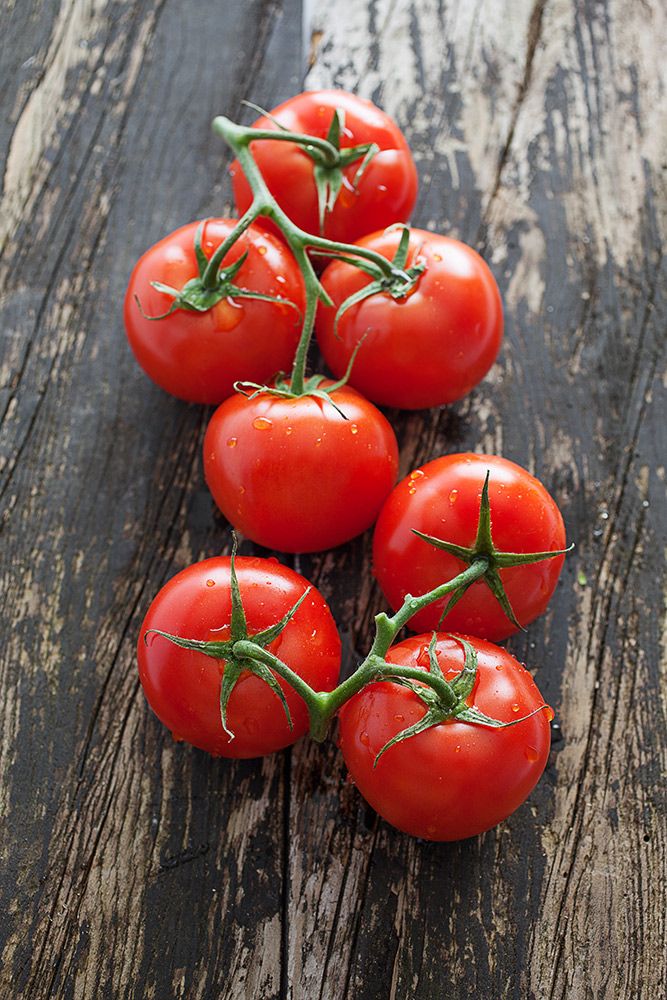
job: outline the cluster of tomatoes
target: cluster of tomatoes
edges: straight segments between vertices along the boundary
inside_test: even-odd
[[[324,598],[301,576],[273,559],[220,557],[198,562],[175,576],[154,599],[143,624],[138,646],[140,679],[151,707],[177,738],[220,756],[252,757],[280,750],[310,730],[319,739],[334,713],[339,717],[341,749],[352,777],[367,800],[397,828],[432,840],[454,840],[487,830],[519,807],[541,776],[550,746],[550,714],[531,676],[506,650],[493,645],[542,614],[556,586],[566,538],[558,507],[541,484],[518,465],[497,456],[467,454],[438,457],[398,483],[398,446],[392,426],[375,405],[414,409],[447,404],[465,395],[484,377],[499,351],[503,326],[501,298],[489,268],[472,249],[453,239],[404,226],[415,204],[418,177],[407,143],[396,125],[372,103],[337,90],[298,95],[247,129],[216,119],[238,158],[232,168],[238,220],[212,219],[184,226],[148,250],[133,270],[125,303],[125,323],[131,347],[148,376],[169,392],[185,400],[217,405],[204,440],[204,470],[214,500],[235,529],[258,544],[283,552],[310,552],[338,546],[374,525],[374,573],[395,615],[376,618],[376,641],[354,678],[339,685],[340,638]],[[333,379],[305,375],[306,354],[313,328]],[[399,629],[407,622],[424,634],[393,644]]]

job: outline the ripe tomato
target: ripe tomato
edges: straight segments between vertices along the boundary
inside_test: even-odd
[[[305,301],[303,279],[292,254],[282,242],[259,226],[251,226],[238,240],[222,262],[227,268],[247,252],[248,256],[233,280],[237,287],[291,301],[294,306],[248,298],[224,298],[205,313],[179,309],[164,319],[152,320],[145,317],[164,314],[174,300],[151,286],[150,281],[158,281],[179,290],[199,273],[195,250],[195,236],[199,223],[193,222],[179,229],[150,248],[135,265],[126,294],[124,313],[128,339],[139,364],[154,382],[177,397],[196,403],[219,403],[233,392],[233,382],[242,379],[263,382],[291,366],[299,336]],[[204,222],[201,245],[208,259],[236,225],[233,220],[213,219]]]
[[[437,406],[453,402],[468,393],[486,374],[499,352],[503,328],[502,306],[498,288],[488,266],[473,249],[454,239],[420,230],[411,230],[406,267],[419,260],[427,266],[406,298],[394,298],[387,292],[377,292],[346,310],[335,324],[337,308],[373,280],[360,269],[341,261],[333,261],[322,275],[322,283],[334,302],[334,308],[319,306],[316,335],[327,364],[338,378],[344,373],[356,346],[364,338],[355,360],[349,382],[376,404],[411,409]],[[401,235],[399,231],[377,232],[357,242],[393,260]]]
[[[332,211],[326,214],[323,235],[332,240],[352,242],[366,233],[408,219],[415,203],[417,191],[417,173],[408,145],[400,130],[388,116],[369,101],[340,90],[324,90],[299,94],[273,110],[272,116],[290,131],[326,138],[336,109],[344,111],[344,127],[341,137],[341,149],[374,142],[380,149],[366,166],[360,179],[354,180],[363,158],[343,168],[343,183]],[[313,160],[302,147],[292,143],[264,140],[253,143],[251,149],[269,189],[289,218],[307,232],[320,235],[319,212]],[[240,215],[246,211],[252,200],[251,190],[237,162],[231,166],[235,202]],[[253,126],[276,131],[277,127],[268,117],[261,117]]]
[[[565,546],[565,531],[559,508],[541,483],[520,466],[496,455],[456,454],[439,458],[414,471],[394,489],[383,508],[375,529],[373,554],[375,575],[391,607],[400,608],[406,594],[421,595],[459,574],[467,564],[415,535],[412,529],[468,548],[473,545],[476,535],[482,489],[486,473],[490,471],[489,490],[492,536],[496,550],[523,553],[562,550]],[[517,620],[524,626],[543,613],[554,591],[562,567],[563,555],[540,562],[498,570]],[[498,641],[516,631],[484,580],[477,580],[444,619],[444,627]],[[436,628],[447,602],[445,598],[414,615],[410,626],[419,631]]]
[[[142,625],[138,645],[139,676],[146,696],[157,717],[170,729],[175,737],[217,756],[244,758],[268,754],[292,744],[308,730],[308,715],[304,703],[288,684],[277,678],[289,706],[294,728],[290,731],[282,704],[265,682],[251,673],[242,674],[232,691],[227,710],[227,726],[235,735],[232,741],[222,727],[219,700],[224,663],[201,652],[180,648],[161,635],[145,633],[154,628],[183,638],[224,641],[230,638],[231,602],[229,557],[216,557],[192,565],[173,577],[154,598]],[[337,684],[340,662],[340,639],[330,611],[321,594],[313,588],[278,638],[266,647],[317,690],[330,690]],[[250,636],[280,621],[309,586],[302,576],[272,559],[236,557],[236,571]]]
[[[253,399],[238,394],[224,402],[213,415],[204,441],[204,464],[206,480],[219,508],[237,530],[260,545],[286,552],[309,552],[337,546],[369,528],[397,478],[398,450],[394,433],[384,415],[354,390],[346,386],[333,392],[332,399],[348,418],[344,419],[331,403],[314,396],[282,398],[264,392]]]
[[[349,772],[364,798],[388,822],[410,835],[436,841],[451,841],[472,837],[495,826],[517,809],[535,786],[544,769],[550,749],[550,710],[539,711],[530,718],[523,718],[544,703],[531,674],[505,650],[480,639],[467,637],[478,655],[478,671],[474,689],[467,703],[503,723],[523,719],[509,728],[496,728],[450,719],[390,747],[373,767],[375,758],[390,739],[425,716],[425,707],[414,692],[391,682],[380,682],[367,686],[340,710],[340,745]],[[391,648],[386,658],[389,662],[428,670],[430,633],[407,639]],[[446,680],[451,681],[464,665],[464,649],[449,636],[440,633],[434,650]]]

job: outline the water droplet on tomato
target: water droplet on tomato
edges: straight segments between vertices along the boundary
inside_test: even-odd
[[[414,495],[416,493],[416,489],[415,487],[411,487],[408,491],[408,492],[410,495]]]
[[[458,497],[458,490],[456,489],[452,489],[449,494],[449,501],[452,506],[456,501]]]
[[[461,746],[459,745],[457,745],[454,752],[457,753],[461,752]]]
[[[498,671],[502,671],[503,667],[502,664],[497,664],[494,668]]]
[[[207,579],[206,582],[206,586],[210,588],[215,586],[215,581],[212,579]]]
[[[266,430],[272,428],[272,421],[265,417],[257,417],[253,422],[253,428],[260,430]]]
[[[550,706],[546,706],[545,711],[545,716],[548,722],[554,721],[555,714],[553,710]]]
[[[286,283],[286,279],[285,277],[281,275],[277,275],[275,280],[279,283],[284,284]]]
[[[353,422],[350,426],[351,433],[355,436],[358,432],[358,425],[354,423]]]
[[[528,761],[533,762],[537,761],[539,756],[537,749],[531,746],[527,746],[524,752],[526,757]]]
[[[230,437],[227,441],[227,446],[232,448],[236,446],[237,444],[237,438],[235,437]]]
[[[387,186],[381,184],[376,187],[379,192],[386,193],[387,189]]]
[[[394,716],[394,720],[398,722],[403,722],[404,720],[404,715],[400,714],[395,714]]]
[[[424,471],[418,469],[411,472],[409,476],[409,480],[415,480],[420,478],[424,476]]]
[[[246,493],[245,487],[241,486],[239,486],[239,494],[242,495]]]
[[[429,649],[428,645],[424,645],[421,649],[417,657],[416,662],[418,666],[422,666],[429,667],[430,665]]]
[[[321,437],[317,437],[315,441],[315,446],[318,447],[322,444],[322,439]]]
[[[266,255],[267,251],[267,250],[266,246],[262,245],[258,246],[258,251],[260,255]]]
[[[436,262],[440,262],[443,260],[442,259],[441,255],[435,254],[434,253],[433,258]]]
[[[369,734],[364,730],[360,735],[359,739],[363,746],[368,746],[370,742]]]
[[[520,710],[520,705],[516,703],[512,704],[511,709],[513,713],[518,713]]]
[[[218,302],[215,308],[215,319],[216,327],[219,331],[224,332],[233,330],[243,319],[245,310],[241,303],[235,301],[230,297],[222,301]]]

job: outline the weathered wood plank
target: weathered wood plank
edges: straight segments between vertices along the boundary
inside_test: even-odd
[[[383,826],[354,852],[355,893],[352,898],[334,856],[329,880],[338,880],[338,910],[331,931],[314,904],[304,904],[301,873],[303,838],[292,849],[298,939],[315,941],[329,964],[313,974],[305,995],[340,996],[482,996],[587,997],[655,994],[663,981],[665,953],[660,884],[664,884],[664,793],[664,705],[659,702],[659,585],[664,521],[664,427],[658,413],[665,357],[662,259],[665,131],[659,119],[665,81],[656,72],[655,42],[666,33],[658,5],[543,3],[381,3],[349,6],[334,26],[320,4],[313,21],[318,54],[308,85],[343,85],[378,100],[404,124],[418,157],[423,184],[415,221],[477,244],[495,269],[507,307],[507,345],[490,379],[466,401],[443,414],[418,415],[402,421],[405,470],[441,452],[464,449],[498,451],[532,468],[556,494],[578,547],[548,616],[511,644],[519,657],[535,667],[547,698],[557,706],[561,728],[545,778],[522,811],[479,843],[437,848],[388,835]],[[369,606],[364,591],[345,619],[356,623]],[[294,949],[295,983],[305,974]],[[339,928],[359,928],[350,945]]]
[[[224,152],[210,134],[210,119],[220,111],[237,114],[244,95],[269,103],[278,89],[291,93],[300,56],[297,5],[259,2],[217,5],[164,2],[100,3],[51,4],[51,34],[34,38],[37,72],[18,96],[4,175],[2,220],[20,218],[2,257],[4,402],[2,489],[4,501],[3,575],[6,619],[13,624],[2,650],[3,727],[0,763],[5,831],[0,894],[3,916],[2,995],[38,997],[278,996],[280,979],[284,759],[225,765],[187,748],[176,748],[147,710],[137,684],[134,647],[141,617],[162,580],[193,559],[220,550],[227,537],[221,521],[214,521],[198,462],[206,413],[161,395],[138,371],[125,344],[120,306],[127,278],[136,255],[166,231],[201,214],[218,212],[229,190],[223,175]]]

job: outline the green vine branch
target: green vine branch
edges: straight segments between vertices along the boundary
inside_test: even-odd
[[[282,703],[290,728],[292,724],[283,691],[276,678],[281,678],[302,698],[308,710],[311,737],[317,741],[324,740],[331,720],[347,702],[369,684],[380,681],[390,681],[409,688],[425,704],[425,715],[416,723],[401,732],[381,750],[376,760],[392,745],[451,718],[475,724],[498,728],[516,724],[526,717],[505,723],[487,716],[467,701],[473,689],[477,671],[477,656],[472,646],[462,637],[453,637],[464,649],[464,667],[451,682],[445,679],[436,656],[437,633],[433,633],[429,649],[429,671],[387,662],[388,652],[401,630],[420,611],[450,595],[445,614],[478,580],[486,583],[510,619],[518,625],[504,590],[499,568],[550,559],[563,552],[502,553],[493,544],[487,473],[481,497],[476,539],[472,547],[466,548],[438,539],[437,545],[469,564],[458,575],[420,596],[407,595],[399,609],[392,616],[382,612],[375,616],[375,634],[370,650],[351,676],[329,692],[316,691],[267,647],[286,627],[307,595],[307,589],[279,623],[252,635],[248,630],[235,569],[236,539],[233,545],[231,560],[231,589],[232,605],[231,638],[226,641],[203,641],[158,633],[176,644],[226,662],[221,687],[221,721],[227,733],[226,709],[231,692],[244,670],[254,673],[268,684]],[[435,541],[428,536],[422,536],[429,544]]]
[[[310,395],[323,379],[319,375],[317,386],[306,376],[307,356],[313,332],[318,300],[328,306],[334,305],[319,280],[310,255],[341,259],[366,271],[373,278],[367,296],[381,290],[399,299],[410,292],[425,269],[425,264],[419,260],[407,268],[407,256],[409,231],[406,226],[399,250],[393,262],[369,248],[327,239],[323,236],[309,233],[299,227],[287,216],[271,193],[257,165],[250,147],[252,142],[265,140],[290,142],[299,145],[314,161],[315,182],[318,189],[321,225],[327,212],[333,208],[342,182],[342,168],[357,160],[361,161],[353,181],[356,185],[377,149],[372,143],[340,149],[340,137],[343,127],[343,112],[335,111],[327,139],[284,130],[259,129],[238,125],[222,115],[214,119],[213,128],[231,147],[252,191],[253,201],[233,229],[208,259],[202,254],[200,241],[195,247],[200,273],[179,290],[163,286],[157,289],[173,297],[169,311],[153,319],[162,319],[179,309],[206,311],[226,296],[261,297],[231,283],[238,269],[224,268],[223,263],[227,254],[242,235],[260,216],[269,219],[280,230],[296,260],[304,279],[305,305],[300,336],[289,379],[278,382],[282,394],[292,396]],[[335,387],[321,387],[318,394],[328,397]],[[351,300],[338,310],[337,321],[344,310],[355,303]],[[275,301],[286,304],[288,300],[276,296]]]

